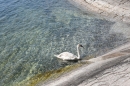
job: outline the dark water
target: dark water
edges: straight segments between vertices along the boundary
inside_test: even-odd
[[[82,57],[87,55],[94,54],[99,51],[103,49],[111,49],[125,42],[125,37],[121,34],[117,33],[111,34],[109,33],[111,26],[115,23],[106,20],[102,20],[91,17],[77,9],[70,4],[65,0],[0,0],[0,85],[3,86],[18,86],[19,83],[37,74],[46,72],[47,71],[60,68],[61,66],[57,59],[54,56],[54,54],[58,54],[64,51],[68,51],[73,53],[76,54],[76,44],[81,43],[85,48],[82,52]]]

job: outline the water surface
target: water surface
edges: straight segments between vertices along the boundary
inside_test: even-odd
[[[21,82],[31,77],[41,73],[60,68],[61,66],[60,62],[54,57],[54,54],[58,54],[64,51],[68,51],[73,53],[76,54],[76,45],[79,43],[83,45],[84,49],[80,50],[82,51],[81,55],[82,57],[87,56],[91,54],[95,54],[97,52],[111,49],[119,45],[125,43],[126,39],[123,35],[118,33],[111,34],[109,33],[111,26],[115,23],[105,20],[97,19],[86,14],[82,12],[81,11],[70,4],[65,0],[0,0],[0,76],[0,82],[1,86],[16,86]]]

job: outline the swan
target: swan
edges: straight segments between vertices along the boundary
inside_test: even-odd
[[[78,56],[75,55],[71,53],[67,52],[63,52],[58,55],[53,55],[56,57],[63,60],[78,60],[82,58],[80,58],[79,47],[84,47],[80,44],[78,44],[77,47],[77,54]]]

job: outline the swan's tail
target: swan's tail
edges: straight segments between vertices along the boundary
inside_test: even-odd
[[[54,55],[54,56],[58,58],[58,55]]]

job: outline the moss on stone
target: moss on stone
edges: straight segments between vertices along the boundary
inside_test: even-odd
[[[45,82],[49,80],[51,80],[57,78],[63,74],[68,73],[66,72],[70,72],[70,71],[82,66],[84,64],[80,63],[78,63],[76,64],[67,66],[63,68],[57,69],[59,70],[54,70],[47,72],[43,74],[39,74],[29,79],[28,82],[27,86],[34,86],[38,84],[39,83]]]

